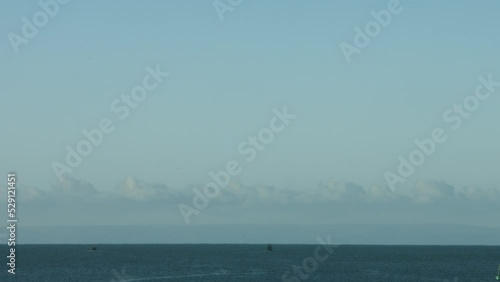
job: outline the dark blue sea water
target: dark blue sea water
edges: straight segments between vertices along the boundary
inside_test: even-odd
[[[274,245],[271,252],[266,251],[266,245],[97,245],[97,251],[91,252],[87,245],[25,245],[17,247],[16,275],[7,274],[7,246],[0,247],[3,259],[0,281],[48,281],[52,282],[69,281],[495,281],[495,277],[500,260],[500,247],[434,246],[340,246],[328,249],[312,245]]]

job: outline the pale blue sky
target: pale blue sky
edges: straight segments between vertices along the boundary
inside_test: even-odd
[[[74,1],[62,7],[58,14],[15,54],[7,37],[8,32],[20,33],[24,16],[29,18],[40,9],[36,1],[9,1],[0,12],[1,55],[0,84],[4,105],[0,114],[2,131],[0,172],[18,171],[20,183],[46,191],[58,181],[50,163],[64,160],[66,145],[74,147],[83,137],[80,130],[95,128],[101,118],[110,117],[117,127],[69,177],[91,183],[98,191],[109,191],[129,177],[182,189],[190,185],[208,182],[208,171],[222,169],[230,159],[244,160],[237,152],[237,145],[268,124],[273,108],[285,106],[298,117],[251,163],[244,163],[243,173],[234,179],[247,185],[268,185],[286,189],[290,187],[304,191],[326,179],[354,182],[362,186],[385,185],[384,172],[397,168],[399,154],[407,154],[415,148],[414,139],[428,137],[435,127],[446,128],[450,138],[408,181],[408,186],[420,179],[444,181],[456,187],[477,186],[483,189],[500,189],[498,174],[500,102],[500,89],[455,133],[443,122],[443,112],[475,91],[478,76],[491,74],[500,82],[499,1],[401,1],[403,9],[380,34],[348,65],[338,46],[343,41],[352,44],[355,26],[362,26],[372,19],[368,12],[385,8],[388,1],[244,1],[221,21],[210,1]],[[120,122],[109,107],[112,101],[141,82],[146,66],[157,66],[171,75],[126,119]]]

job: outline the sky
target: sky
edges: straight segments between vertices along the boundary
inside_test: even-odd
[[[500,81],[500,73],[498,1],[399,1],[244,1],[232,1],[68,1],[60,1],[46,23],[22,43],[12,44],[13,36],[23,37],[23,16],[33,24],[33,16],[44,10],[37,1],[10,1],[0,13],[0,60],[0,92],[4,101],[0,117],[2,133],[0,172],[17,172],[19,216],[27,226],[65,225],[216,224],[360,224],[443,223],[498,227],[500,184],[498,175],[500,87],[489,85],[492,94],[464,115],[446,111],[473,99],[479,84],[483,95],[489,89],[483,80]],[[59,174],[54,171],[54,162],[67,166],[67,146],[76,150],[79,143],[88,139],[81,131],[97,129],[103,121],[112,128],[77,166]],[[241,168],[203,209],[194,207],[195,189],[213,181],[209,174],[225,170],[232,160]],[[407,178],[397,171],[402,160],[419,148],[414,140],[432,140],[436,128],[446,136]],[[362,48],[355,28],[365,29],[374,18],[370,11],[387,13],[392,5],[399,7]],[[249,136],[257,136],[273,122],[284,127],[249,160]],[[146,81],[154,87],[133,107],[120,100]],[[199,211],[187,220],[179,205],[184,204]],[[346,57],[342,42],[358,50]],[[6,180],[0,183],[1,195],[6,195]],[[282,121],[283,110],[294,118]],[[388,181],[388,171],[394,177],[404,181]]]

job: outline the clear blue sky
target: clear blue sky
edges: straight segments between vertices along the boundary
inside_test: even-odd
[[[485,190],[500,189],[498,174],[500,102],[500,89],[479,107],[458,131],[452,131],[441,116],[446,110],[473,93],[480,75],[492,74],[500,82],[499,1],[401,1],[403,10],[348,64],[338,45],[344,41],[352,44],[355,26],[363,27],[371,18],[370,11],[384,9],[389,1],[244,1],[221,21],[210,1],[71,1],[15,54],[7,37],[8,32],[21,33],[22,17],[31,18],[40,8],[36,1],[9,1],[0,12],[1,55],[0,82],[3,103],[0,122],[2,130],[0,172],[17,171],[20,184],[47,192],[59,184],[51,166],[52,161],[64,162],[66,145],[74,147],[83,137],[80,130],[95,128],[101,119],[109,116],[117,127],[67,178],[88,183],[102,193],[109,193],[130,179],[163,185],[190,193],[188,186],[209,182],[208,171],[222,169],[230,159],[243,160],[236,149],[239,144],[268,124],[274,109],[285,106],[298,117],[249,164],[242,161],[243,171],[235,180],[243,185],[307,191],[331,180],[352,182],[368,190],[372,185],[387,186],[383,172],[397,168],[399,154],[407,155],[415,149],[414,138],[428,138],[435,127],[443,127],[450,137],[400,188],[412,190],[419,180],[445,182],[456,189],[472,186]],[[111,102],[141,83],[146,67],[159,65],[171,75],[126,119],[121,122],[110,109]]]

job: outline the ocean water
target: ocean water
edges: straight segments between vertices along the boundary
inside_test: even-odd
[[[312,245],[273,245],[273,251],[268,252],[265,245],[96,245],[98,251],[92,252],[87,245],[21,245],[16,248],[16,275],[7,273],[7,246],[0,246],[3,264],[0,281],[35,281],[39,282],[102,281],[371,281],[494,281],[500,260],[500,247],[453,246],[338,246],[328,249]]]

